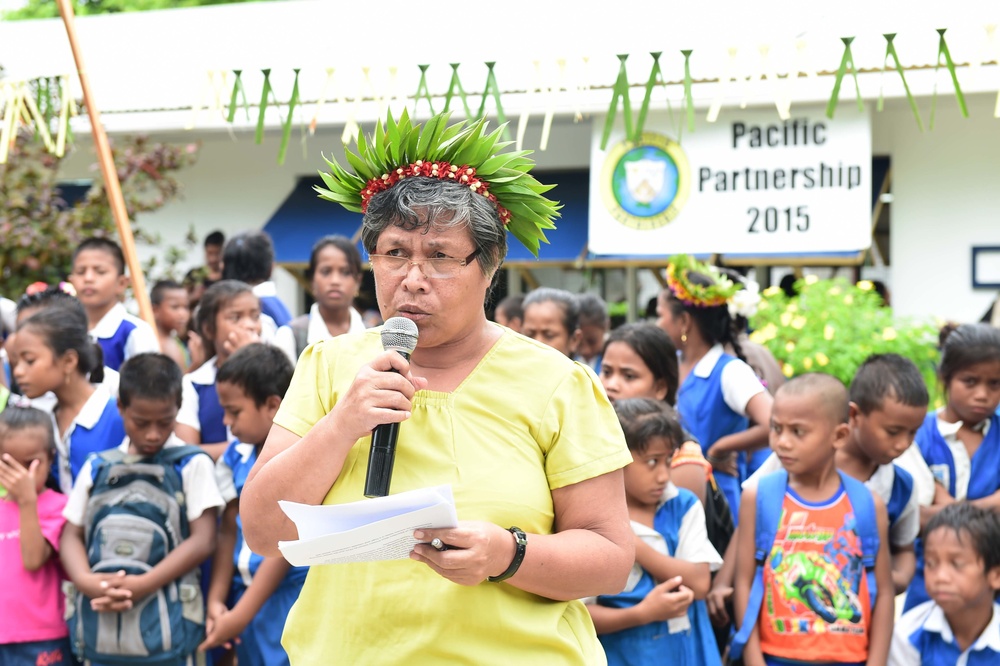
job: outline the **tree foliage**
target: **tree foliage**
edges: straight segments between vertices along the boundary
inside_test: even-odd
[[[87,15],[141,11],[187,7],[226,4],[257,1],[259,0],[73,0],[74,11],[78,15]],[[19,20],[53,18],[59,16],[58,4],[52,0],[27,0],[24,7],[3,13],[4,20]]]
[[[767,347],[782,365],[784,374],[789,377],[808,372],[821,372],[834,375],[848,386],[858,367],[870,354],[897,353],[912,360],[924,375],[933,405],[941,398],[936,377],[938,329],[932,323],[896,318],[868,280],[852,284],[843,279],[823,280],[810,276],[796,283],[797,296],[790,298],[777,286],[763,291],[757,314],[750,320],[754,331],[750,336],[752,340]]]
[[[107,195],[96,164],[91,168],[97,177],[82,199],[69,206],[62,196],[59,184],[61,159],[47,152],[44,146],[26,133],[20,133],[5,165],[0,165],[0,236],[4,241],[0,246],[0,284],[6,296],[16,297],[35,281],[54,283],[69,274],[73,249],[84,238],[91,236],[117,237],[117,230],[109,207]],[[136,225],[137,215],[158,209],[180,193],[180,184],[174,174],[195,161],[198,148],[196,144],[178,146],[153,142],[143,136],[118,140],[112,148],[126,206],[137,242],[160,244],[160,238]],[[165,252],[168,270],[183,254],[172,247]]]

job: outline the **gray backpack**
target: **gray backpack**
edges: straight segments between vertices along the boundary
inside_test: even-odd
[[[141,574],[149,571],[190,535],[180,468],[194,455],[206,455],[198,446],[167,447],[149,459],[128,455],[117,449],[105,451],[91,459],[93,485],[84,518],[85,542],[91,570],[96,573],[111,573],[123,570],[128,574]],[[66,613],[73,650],[78,659],[114,666],[176,664],[195,651],[204,637],[205,607],[197,568],[138,602],[132,609],[119,613],[100,613],[91,609],[89,599],[73,589],[67,596]]]

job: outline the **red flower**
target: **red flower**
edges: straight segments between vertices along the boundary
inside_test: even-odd
[[[411,176],[419,176],[458,181],[468,185],[472,191],[487,197],[497,208],[500,219],[505,226],[509,223],[511,216],[510,212],[498,204],[496,197],[488,192],[490,183],[477,178],[475,168],[468,165],[455,166],[444,161],[431,162],[419,160],[414,163],[398,167],[390,172],[379,177],[370,179],[360,193],[361,199],[361,209],[363,213],[367,211],[368,203],[373,196],[392,187],[402,179]]]

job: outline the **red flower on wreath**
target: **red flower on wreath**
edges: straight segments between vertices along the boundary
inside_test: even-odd
[[[391,188],[404,178],[416,176],[435,178],[443,180],[452,180],[468,186],[472,191],[484,196],[492,202],[497,209],[501,221],[505,227],[511,219],[511,213],[499,204],[495,196],[488,192],[489,183],[477,177],[475,168],[467,165],[456,166],[444,161],[433,162],[418,160],[414,163],[399,167],[390,172],[369,180],[361,191],[361,211],[366,212],[370,200],[374,195]]]

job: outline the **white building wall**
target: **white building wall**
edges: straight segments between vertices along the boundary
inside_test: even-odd
[[[930,99],[919,100],[926,129],[921,134],[906,101],[896,100],[881,114],[873,114],[873,153],[890,153],[893,172],[890,239],[892,303],[896,312],[904,316],[934,316],[959,322],[978,321],[997,294],[996,290],[972,290],[971,247],[979,245],[1000,245],[1000,121],[992,116],[997,95],[974,95],[967,98],[970,118],[961,118],[952,91],[946,87],[938,100],[934,131],[928,131]]]

